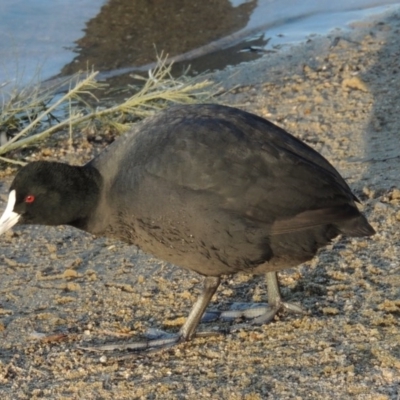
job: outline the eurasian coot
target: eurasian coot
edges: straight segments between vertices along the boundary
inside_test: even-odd
[[[312,258],[318,250],[338,235],[357,236],[373,235],[374,231],[355,204],[357,200],[344,180],[328,161],[307,145],[265,119],[237,109],[219,105],[180,105],[161,112],[139,124],[83,167],[53,162],[32,162],[19,171],[11,186],[6,210],[0,220],[0,235],[15,224],[70,225],[96,235],[118,238],[175,265],[197,272],[205,277],[203,291],[178,335],[169,342],[191,339],[210,300],[220,283],[221,276],[239,273],[266,274],[270,307],[254,321],[262,324],[271,319],[283,304],[275,271],[293,267]],[[150,346],[166,343],[154,341]]]

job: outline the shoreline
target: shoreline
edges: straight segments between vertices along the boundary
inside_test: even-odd
[[[400,129],[400,15],[398,11],[377,20],[358,22],[350,32],[335,32],[247,64],[211,74],[227,91],[221,98],[223,103],[241,108],[267,118],[308,143],[327,158],[341,173],[362,202],[361,206],[378,233],[370,239],[347,238],[335,241],[309,263],[279,274],[285,300],[302,304],[309,312],[306,316],[282,314],[278,320],[261,327],[245,326],[226,336],[198,339],[165,352],[151,355],[114,354],[90,353],[78,349],[118,341],[133,341],[150,327],[170,330],[179,325],[199,293],[200,276],[166,264],[129,246],[103,238],[97,239],[71,228],[25,227],[3,235],[0,243],[2,270],[0,285],[0,389],[3,399],[55,399],[76,398],[89,399],[215,399],[370,399],[389,400],[398,398],[400,379],[400,336],[398,323],[400,274],[399,189],[400,163],[399,133]],[[212,300],[212,308],[226,309],[231,302],[266,300],[264,277],[243,276],[227,277]],[[227,323],[219,322],[200,326],[204,329],[229,327]],[[0,191],[4,197],[7,184],[1,184]]]
[[[273,30],[277,27],[285,27],[282,22],[285,19],[281,18],[280,20],[243,28],[219,39],[214,40],[209,43],[183,53],[168,57],[168,63],[173,62],[175,66],[179,68],[181,62],[192,62],[195,64],[202,58],[214,53],[223,51],[242,43],[251,42],[251,38],[258,35],[266,35],[269,28]],[[388,4],[380,5],[379,4],[362,9],[355,8],[337,12],[357,13],[353,22],[346,22],[341,26],[332,28],[326,34],[316,33],[301,33],[301,37],[300,41],[292,42],[289,40],[280,44],[278,49],[270,50],[264,52],[278,55],[282,52],[290,51],[291,48],[303,45],[307,41],[316,39],[326,36],[330,36],[335,32],[344,35],[348,34],[353,24],[361,24],[381,18],[394,12],[395,9],[399,7],[394,4]],[[97,81],[111,81],[116,78],[123,82],[132,80],[125,75],[136,73],[144,73],[158,65],[156,60],[145,64],[122,67],[110,70],[102,70],[98,72]],[[86,71],[71,75],[63,75],[57,74],[42,81],[38,84],[41,89],[45,89],[63,84],[57,90],[55,94],[67,91],[71,83],[83,79],[87,75]],[[321,10],[314,10],[313,12],[307,13],[294,17],[295,20],[300,20],[320,15]],[[215,72],[204,72],[208,75],[216,75],[227,70],[240,68],[240,64],[233,66],[227,66],[222,70]],[[249,64],[256,63],[265,57],[262,56],[252,61],[243,61],[242,64]],[[294,29],[289,24],[288,29]],[[371,14],[372,9],[376,12]],[[272,35],[268,40],[274,38]]]

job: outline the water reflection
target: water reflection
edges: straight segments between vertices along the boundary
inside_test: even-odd
[[[244,28],[247,24],[253,11],[257,5],[257,1],[251,1],[205,0],[201,1],[185,0],[166,1],[162,0],[111,0],[102,7],[98,15],[89,21],[85,30],[85,36],[76,42],[78,54],[74,60],[62,69],[62,75],[68,75],[93,65],[99,70],[112,70],[125,67],[146,65],[156,60],[156,50],[163,51],[171,56],[181,54],[200,47],[217,39]]]
[[[62,0],[0,0],[0,93],[3,82],[14,82],[22,86],[30,82],[39,69],[43,80],[59,74],[69,75],[76,71],[90,68],[111,73],[101,73],[102,79],[135,70],[140,66],[142,71],[147,70],[151,62],[155,61],[156,50],[186,61],[175,66],[175,73],[179,75],[189,63],[193,71],[200,71],[219,69],[258,57],[260,53],[242,50],[257,47],[262,50],[261,54],[266,51],[274,51],[279,47],[305,40],[309,34],[324,34],[336,27],[344,27],[349,21],[365,18],[369,8],[373,14],[384,11],[384,6],[400,4],[400,0],[288,0],[124,0],[81,0],[74,2]]]

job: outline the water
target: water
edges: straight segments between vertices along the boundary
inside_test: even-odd
[[[63,66],[68,63],[75,57],[74,42],[83,36],[86,22],[92,18],[98,13],[101,5],[107,1],[91,0],[79,0],[79,7],[70,7],[73,2],[62,0],[36,0],[32,1],[20,0],[0,0],[0,82],[11,81],[26,83],[40,76],[43,80],[59,73]]]
[[[305,40],[310,34],[324,34],[335,28],[344,28],[350,22],[400,6],[400,0],[266,0],[252,1],[228,0],[196,2],[192,0],[173,0],[166,2],[162,0],[80,0],[76,2],[65,0],[0,0],[0,85],[5,82],[25,85],[31,82],[51,78],[61,73],[67,75],[92,65],[97,69],[110,72],[102,76],[112,76],[131,70],[133,66],[147,66],[155,60],[155,44],[158,52],[164,50],[171,56],[185,54],[183,64],[191,64],[194,72],[216,69],[254,59],[269,51],[275,51],[285,45]]]

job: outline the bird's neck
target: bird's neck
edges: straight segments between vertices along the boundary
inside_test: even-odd
[[[96,168],[89,166],[84,166],[82,167],[76,167],[79,175],[80,190],[78,190],[75,196],[71,197],[71,204],[68,205],[70,212],[70,220],[67,224],[79,229],[87,231],[89,222],[99,204],[102,185],[102,178],[99,172]]]

